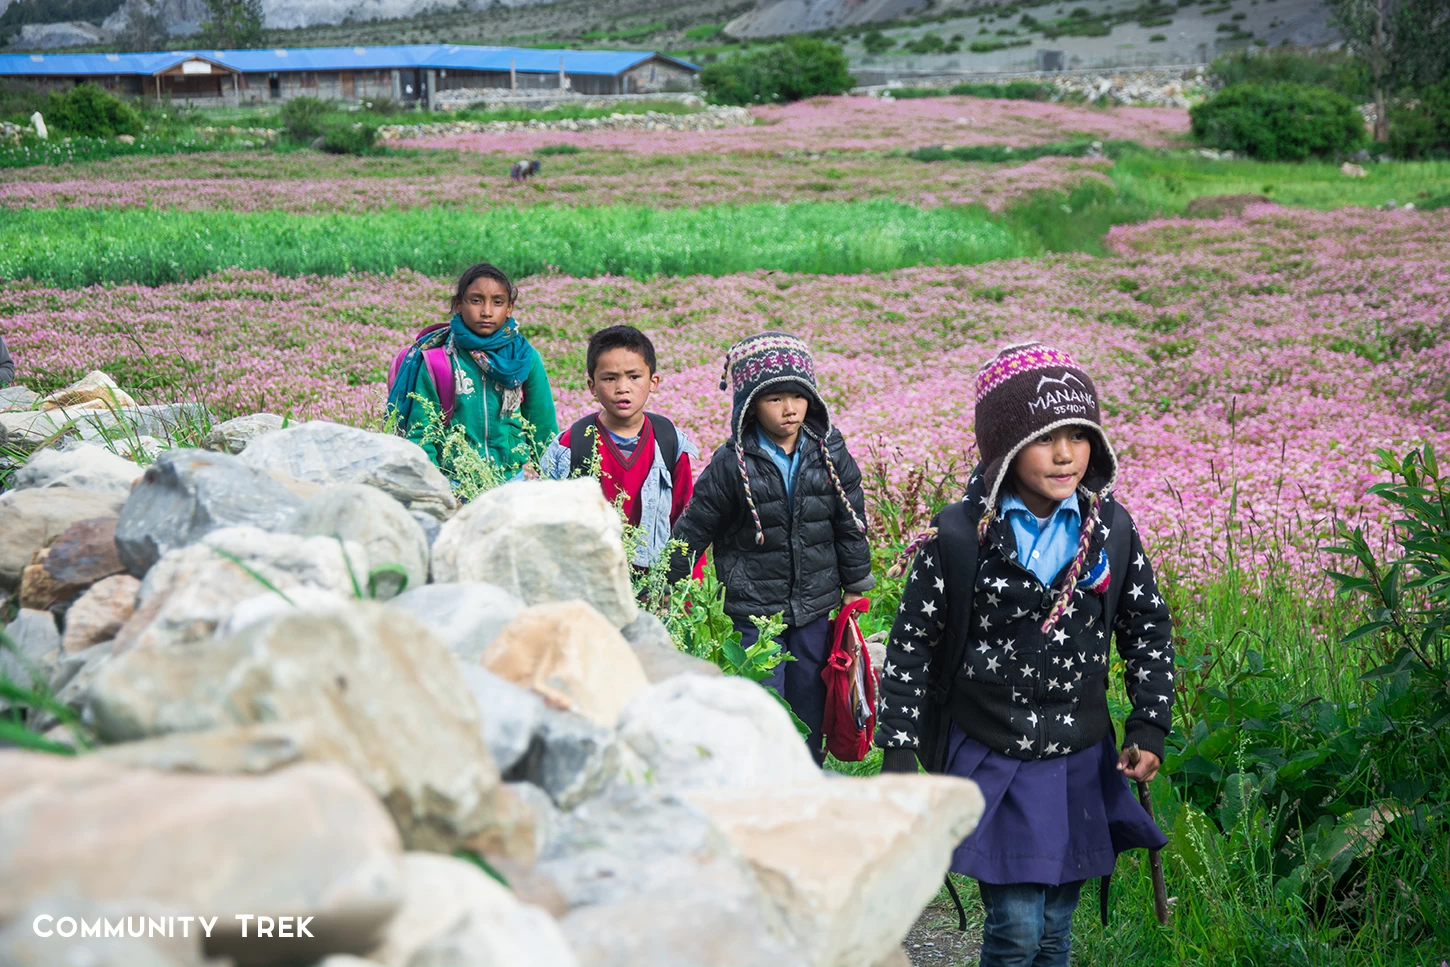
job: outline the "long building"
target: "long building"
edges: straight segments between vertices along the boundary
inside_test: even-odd
[[[401,45],[397,46],[181,51],[145,53],[0,54],[0,78],[28,81],[44,88],[66,88],[89,82],[118,94],[231,105],[283,100],[302,95],[342,101],[360,101],[386,97],[405,102],[422,102],[431,107],[438,92],[463,88],[564,89],[583,94],[653,93],[694,83],[697,66],[654,52],[568,50],[452,45]]]

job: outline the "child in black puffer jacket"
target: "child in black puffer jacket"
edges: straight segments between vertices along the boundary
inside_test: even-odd
[[[1100,423],[1097,392],[1089,376],[1062,351],[1032,343],[1005,348],[979,371],[976,389],[976,432],[982,461],[963,501],[943,509],[919,543],[883,663],[878,743],[885,751],[883,770],[916,772],[918,755],[928,770],[973,779],[987,803],[981,821],[953,855],[952,871],[978,879],[985,913],[981,966],[1068,967],[1071,919],[1083,881],[1112,873],[1117,853],[1133,847],[1162,848],[1166,839],[1137,801],[1124,778],[1151,780],[1162,759],[1173,699],[1172,623],[1131,518],[1112,496],[1117,460]],[[1125,724],[1123,753],[1116,748],[1106,697],[1112,638],[1126,664],[1127,693],[1133,708]]]
[[[811,353],[800,339],[781,333],[764,332],[738,342],[726,354],[726,375],[733,385],[731,437],[715,454],[695,485],[692,501],[673,529],[672,538],[687,547],[671,556],[671,583],[687,575],[690,563],[713,544],[715,570],[726,591],[725,607],[748,648],[758,636],[750,617],[783,614],[787,628],[780,645],[796,659],[780,663],[766,683],[776,689],[811,730],[806,742],[817,761],[823,761],[821,729],[826,691],[820,674],[830,653],[829,614],[844,603],[851,603],[874,585],[860,473],[818,392]]]

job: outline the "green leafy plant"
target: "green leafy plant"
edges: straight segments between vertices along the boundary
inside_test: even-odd
[[[1245,83],[1230,86],[1189,110],[1193,135],[1209,147],[1234,150],[1260,159],[1301,161],[1311,157],[1332,155],[1353,150],[1366,140],[1364,119],[1351,100],[1329,89],[1287,83],[1272,85]]]
[[[1450,157],[1450,77],[1439,83],[1422,88],[1414,99],[1404,99],[1393,104],[1390,109],[1389,145],[1392,154],[1401,158],[1422,159]]]
[[[838,45],[814,37],[794,36],[783,42],[766,47],[737,53],[706,66],[700,76],[701,84],[715,103],[739,105],[795,101],[814,96],[840,94],[854,86],[855,81],[849,72],[847,58]]]
[[[42,111],[48,125],[61,135],[110,139],[120,134],[135,135],[142,133],[143,123],[140,113],[131,104],[90,83],[85,83],[64,92],[51,92]]]
[[[304,96],[289,99],[283,104],[280,113],[284,128],[289,137],[297,141],[310,141],[323,134],[323,119],[328,110],[327,103],[317,98]]]
[[[331,122],[323,125],[323,136],[322,150],[332,154],[367,155],[375,151],[378,129],[374,124],[362,123]]]
[[[1394,522],[1401,556],[1381,562],[1361,527],[1349,528],[1341,523],[1337,532],[1343,543],[1328,550],[1354,559],[1359,574],[1331,573],[1341,593],[1365,603],[1370,618],[1347,636],[1346,641],[1375,641],[1389,659],[1366,675],[1366,680],[1393,682],[1414,697],[1415,717],[1432,734],[1450,724],[1450,480],[1442,476],[1433,447],[1427,444],[1401,458],[1385,449],[1377,451],[1376,468],[1391,475],[1392,481],[1371,486],[1370,493],[1384,499],[1403,515]]]
[[[24,655],[14,641],[6,632],[3,622],[6,614],[0,613],[0,657],[8,657],[11,664],[19,665],[28,681],[15,681],[0,670],[0,699],[7,705],[0,713],[0,746],[7,744],[20,748],[62,755],[74,755],[78,749],[89,749],[92,743],[80,725],[76,713],[67,706],[57,701],[40,669]],[[50,715],[69,732],[74,741],[74,745],[56,741],[34,731],[25,724],[32,713]]]

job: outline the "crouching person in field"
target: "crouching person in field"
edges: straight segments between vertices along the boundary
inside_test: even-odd
[[[642,538],[633,562],[638,569],[653,566],[669,543],[672,529],[693,496],[692,458],[698,458],[698,451],[688,437],[665,417],[646,411],[647,401],[660,382],[655,351],[650,339],[633,326],[612,326],[591,335],[586,351],[587,385],[601,409],[575,422],[552,442],[542,460],[543,476],[560,480],[590,472],[597,462],[600,486],[607,501],[622,500],[622,511],[629,524],[639,528]]]
[[[817,388],[812,357],[802,340],[779,332],[763,332],[736,343],[726,355],[726,374],[734,391],[730,438],[715,454],[697,482],[693,499],[676,526],[673,537],[687,546],[687,553],[671,558],[671,581],[684,577],[694,559],[713,544],[716,573],[726,590],[725,607],[748,648],[759,635],[749,617],[782,614],[787,625],[780,644],[796,660],[782,662],[765,683],[775,688],[810,729],[807,743],[818,764],[824,760],[821,730],[827,690],[820,674],[830,654],[830,615],[840,605],[853,602],[874,585],[860,473]]]

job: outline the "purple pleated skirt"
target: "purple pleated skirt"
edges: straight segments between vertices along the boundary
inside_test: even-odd
[[[951,871],[991,884],[1034,883],[1054,886],[1111,874],[1118,853],[1135,848],[1163,848],[1168,840],[1140,804],[1128,781],[1116,770],[1117,750],[1111,733],[1095,746],[1061,757],[1026,762],[988,749],[953,725],[949,739],[947,773],[976,781],[986,804],[979,826],[954,850]]]

